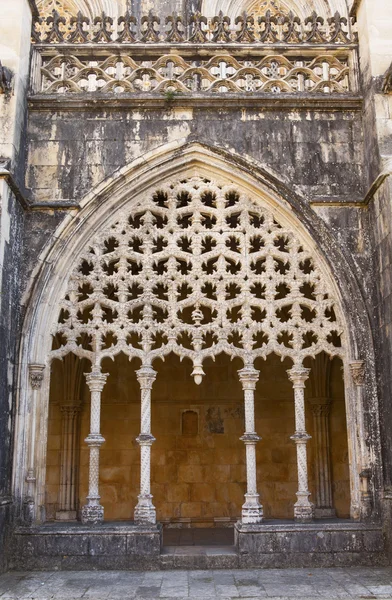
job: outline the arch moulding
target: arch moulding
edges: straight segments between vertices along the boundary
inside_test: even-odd
[[[350,456],[351,510],[352,517],[359,518],[361,514],[360,474],[364,469],[373,468],[375,481],[379,478],[378,467],[372,464],[360,439],[364,433],[363,420],[357,409],[358,405],[356,384],[350,373],[350,361],[367,357],[368,395],[376,403],[373,368],[373,352],[370,329],[364,303],[350,264],[335,244],[325,224],[312,210],[308,204],[252,159],[200,144],[178,141],[155,149],[117,171],[83,199],[80,204],[80,211],[72,211],[64,220],[42,253],[25,296],[26,313],[22,337],[15,434],[14,495],[21,509],[27,500],[32,508],[32,519],[39,522],[45,520],[44,503],[48,408],[49,400],[51,335],[52,325],[57,321],[60,303],[65,294],[70,273],[85,247],[113,215],[148,191],[160,187],[164,180],[201,176],[234,185],[261,201],[281,224],[292,229],[318,259],[328,283],[339,303],[343,317],[346,351],[343,357]],[[42,385],[37,386],[32,377],[33,365],[43,371]],[[376,411],[372,427],[372,438],[378,440],[378,419]],[[356,298],[355,309],[350,302],[349,298]]]

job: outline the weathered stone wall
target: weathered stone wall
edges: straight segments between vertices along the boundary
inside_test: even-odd
[[[358,5],[357,11],[360,47],[360,61],[364,101],[365,179],[370,190],[367,199],[369,203],[369,219],[370,245],[372,249],[373,271],[376,275],[377,284],[370,290],[374,308],[370,313],[374,323],[377,358],[376,362],[380,407],[384,480],[386,501],[385,506],[386,531],[391,528],[386,524],[391,520],[390,493],[392,486],[392,416],[390,399],[392,392],[392,384],[390,375],[392,364],[392,330],[391,326],[392,312],[392,268],[391,264],[392,248],[391,208],[392,186],[390,177],[392,152],[392,97],[382,92],[383,76],[392,62],[392,5],[381,0],[372,1],[362,0]]]
[[[193,140],[234,151],[240,155],[249,156],[275,174],[291,188],[312,200],[343,200],[354,202],[360,200],[364,190],[362,132],[360,114],[354,111],[264,110],[261,106],[252,109],[238,108],[181,108],[180,100],[176,100],[177,107],[160,110],[99,110],[65,111],[57,108],[51,111],[30,111],[28,138],[27,183],[32,201],[79,200],[99,183],[121,167],[147,152],[165,143],[179,139]]]
[[[19,347],[21,318],[20,308],[21,282],[19,275],[22,269],[21,255],[23,250],[24,210],[17,188],[24,186],[25,135],[28,74],[30,58],[30,46],[31,12],[27,0],[18,0],[3,7],[0,28],[0,60],[5,70],[5,80],[0,87],[0,340],[0,439],[0,571],[7,565],[7,552],[11,518],[13,512],[11,483],[13,418],[15,413],[15,385],[17,373],[17,352]]]

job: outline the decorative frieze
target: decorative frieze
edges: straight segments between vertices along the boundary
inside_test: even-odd
[[[344,94],[353,91],[353,83],[350,79],[349,54],[336,56],[325,52],[307,55],[290,55],[265,53],[265,56],[253,55],[238,57],[225,51],[220,54],[208,53],[191,60],[186,55],[176,54],[166,54],[155,57],[133,57],[131,53],[109,54],[92,56],[78,53],[62,53],[60,47],[54,56],[43,55],[40,70],[41,81],[35,92],[47,94],[74,94],[99,92],[104,93],[164,94],[168,92],[187,95],[205,93],[215,94],[222,93],[271,93],[275,94],[294,93],[329,94],[335,93]]]

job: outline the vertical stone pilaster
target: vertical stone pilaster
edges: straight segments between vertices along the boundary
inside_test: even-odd
[[[256,443],[261,439],[255,431],[254,392],[259,376],[259,372],[252,367],[247,366],[238,372],[244,393],[245,417],[245,433],[240,439],[245,443],[246,451],[247,491],[245,495],[245,502],[242,508],[242,523],[247,524],[256,524],[263,522],[263,508],[259,501],[259,495],[257,491],[256,462]]]
[[[315,516],[319,518],[329,518],[337,515],[333,507],[332,486],[330,451],[330,442],[329,419],[331,404],[331,398],[313,398],[309,400],[312,408],[313,420],[315,443],[316,459],[315,465],[316,469],[316,479],[317,483],[316,490],[316,497]]]
[[[155,439],[151,433],[151,390],[157,374],[151,366],[147,365],[142,367],[137,372],[137,376],[141,390],[141,434],[136,438],[140,446],[141,455],[140,468],[140,493],[138,497],[138,502],[134,512],[134,519],[137,524],[144,525],[152,525],[156,523],[156,511],[152,502],[151,487],[151,447]]]
[[[77,516],[77,463],[78,429],[80,410],[80,406],[70,405],[61,405],[62,425],[61,440],[60,479],[59,502],[59,509],[56,514],[56,519],[61,520],[75,520]]]
[[[314,512],[314,506],[309,500],[310,493],[308,489],[307,447],[307,443],[311,436],[306,432],[305,419],[305,408],[304,397],[305,381],[308,379],[310,370],[302,367],[294,367],[287,371],[289,378],[293,385],[295,405],[295,423],[296,429],[294,435],[290,438],[296,443],[297,459],[298,481],[297,501],[294,507],[294,517],[297,522],[309,522],[313,520]]]
[[[360,480],[361,500],[360,513],[361,519],[368,519],[372,510],[372,501],[370,489],[371,470],[369,467],[369,461],[368,452],[365,441],[365,432],[363,410],[363,400],[365,380],[366,373],[365,362],[361,360],[357,360],[349,362],[350,371],[353,382],[355,386],[356,408],[360,454],[360,461],[361,469],[359,474]]]
[[[26,476],[27,490],[24,502],[24,518],[27,523],[32,523],[35,519],[36,513],[34,496],[35,498],[36,472],[35,458],[36,444],[36,416],[37,394],[41,388],[44,376],[45,365],[37,364],[29,364],[29,380],[31,389],[30,418],[29,444],[28,459],[28,468]]]
[[[90,428],[90,432],[88,436],[85,440],[90,449],[89,464],[89,489],[87,499],[87,504],[83,506],[82,510],[81,519],[83,523],[98,523],[103,521],[104,515],[104,508],[100,505],[99,484],[99,458],[100,448],[105,440],[100,432],[101,394],[107,379],[107,374],[103,374],[99,371],[93,371],[90,373],[86,374],[86,381],[91,393]]]

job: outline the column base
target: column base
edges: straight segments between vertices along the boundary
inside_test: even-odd
[[[104,507],[100,505],[90,505],[86,504],[88,505],[83,506],[81,513],[81,520],[83,524],[96,524],[104,522]]]
[[[259,501],[259,494],[245,494],[246,501],[242,507],[242,513],[241,522],[244,524],[260,524],[263,520],[263,508]]]
[[[294,504],[294,517],[295,521],[301,523],[306,523],[314,521],[314,506],[311,504],[306,506],[302,505]]]
[[[134,514],[134,520],[136,524],[141,525],[156,525],[156,510],[152,502],[153,495],[149,494],[147,495],[138,495],[138,503],[135,509]]]
[[[69,510],[62,510],[56,512],[56,516],[55,517],[57,521],[76,521],[77,519],[77,511]]]

